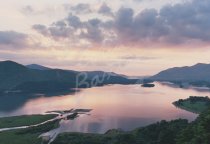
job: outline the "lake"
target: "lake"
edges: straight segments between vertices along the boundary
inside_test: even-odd
[[[159,83],[155,83],[155,88],[144,88],[139,85],[110,85],[102,87],[97,87],[85,89],[81,89],[80,91],[67,94],[60,94],[45,96],[30,96],[26,95],[12,96],[0,96],[0,117],[30,114],[41,114],[47,111],[58,110],[62,110],[76,108],[92,109],[89,115],[83,115],[72,121],[61,121],[61,126],[59,129],[60,132],[80,132],[103,133],[110,129],[116,128],[120,128],[124,130],[130,130],[162,120],[170,120],[180,118],[188,119],[190,121],[194,120],[198,115],[177,108],[172,104],[175,100],[188,98],[190,95],[197,96],[207,96],[210,94],[207,90],[183,89],[174,87]]]

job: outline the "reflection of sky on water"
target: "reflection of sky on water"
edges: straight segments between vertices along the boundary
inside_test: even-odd
[[[108,117],[103,119],[99,119],[91,117],[87,118],[89,116],[84,116],[82,117],[81,117],[72,121],[62,121],[61,124],[61,128],[63,132],[82,132],[101,133],[105,133],[107,130],[115,128],[121,128],[124,130],[131,130],[136,128],[138,124],[139,127],[147,125],[158,120],[159,119],[148,119],[144,118],[124,117],[118,118],[120,117]]]
[[[188,97],[192,95],[200,96],[204,96],[209,95],[209,92],[203,92],[190,89],[173,88],[166,85],[163,85],[156,83],[156,87],[152,88],[144,88],[134,85],[115,85],[100,87],[85,89],[79,92],[67,95],[63,94],[56,96],[41,97],[37,98],[33,97],[28,98],[27,96],[9,97],[0,97],[0,116],[22,115],[25,114],[36,114],[43,113],[47,111],[58,110],[62,110],[74,108],[93,109],[90,116],[86,115],[81,116],[76,119],[72,121],[62,121],[61,131],[96,132],[103,133],[109,129],[116,128],[121,128],[125,130],[130,130],[140,126],[143,126],[162,120],[162,119],[169,120],[180,118],[186,118],[184,119],[194,120],[197,115],[183,110],[179,109],[172,105],[172,102],[182,98],[183,99]]]

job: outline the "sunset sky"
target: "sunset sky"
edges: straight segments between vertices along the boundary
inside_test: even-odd
[[[178,66],[193,65],[197,63],[210,63],[210,0],[109,0],[43,0],[39,1],[31,0],[1,0],[0,11],[0,60],[12,60],[24,64],[38,63],[45,66],[77,70],[96,70],[113,71],[118,73],[136,76],[139,75],[152,75],[166,68]]]

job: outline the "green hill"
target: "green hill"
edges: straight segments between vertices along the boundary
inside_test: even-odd
[[[30,92],[34,93],[39,92],[48,92],[63,91],[78,87],[81,88],[96,86],[101,86],[107,84],[135,84],[137,80],[135,79],[128,79],[120,75],[114,74],[116,75],[111,75],[110,73],[102,72],[103,73],[93,75],[93,72],[83,72],[67,70],[57,69],[44,69],[46,70],[40,69],[29,68],[27,67],[12,61],[3,61],[1,62],[0,63],[0,93],[3,94],[5,93]],[[84,82],[81,84],[77,84],[81,82]]]

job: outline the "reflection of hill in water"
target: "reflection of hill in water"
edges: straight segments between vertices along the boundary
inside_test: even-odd
[[[180,85],[174,83],[168,82],[157,82],[161,85],[166,86],[173,88],[182,89],[187,89],[185,90],[189,89],[197,92],[210,92],[210,88],[206,87],[200,87],[190,86],[190,85],[186,87],[180,87]]]
[[[0,96],[0,103],[1,101],[0,108],[0,112],[12,112],[12,111],[22,107],[25,103],[33,99],[36,99],[44,96],[45,97],[62,96],[68,95],[72,95],[76,92],[77,92],[79,91],[72,90],[71,91],[61,92],[53,93],[49,93],[41,95],[31,94],[12,94]]]

